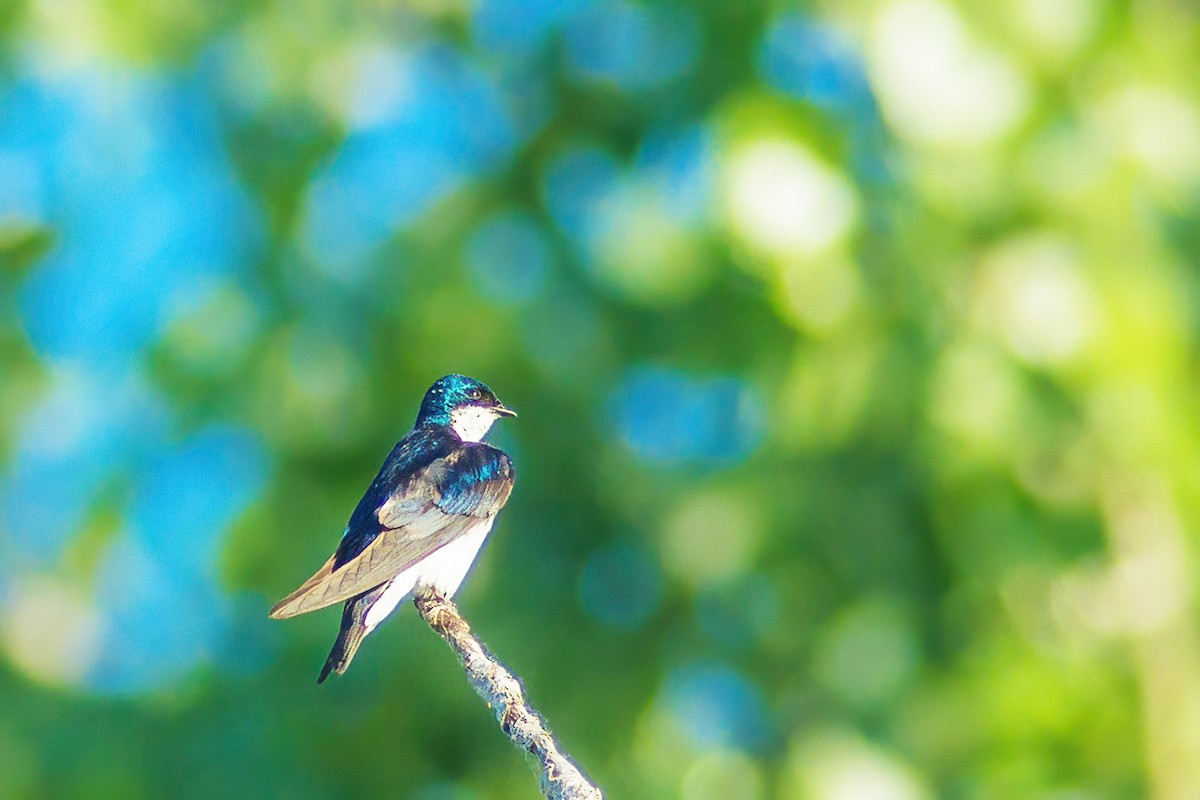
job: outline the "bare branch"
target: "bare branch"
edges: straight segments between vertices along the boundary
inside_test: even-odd
[[[602,793],[560,749],[541,716],[526,700],[522,682],[494,657],[473,633],[453,602],[447,598],[434,595],[418,595],[413,599],[418,611],[427,624],[448,643],[464,667],[471,686],[493,709],[503,732],[519,747],[533,754],[540,761],[540,782],[543,795],[549,800],[603,800]]]

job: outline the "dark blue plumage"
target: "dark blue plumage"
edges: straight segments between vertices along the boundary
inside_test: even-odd
[[[486,385],[463,375],[446,375],[426,392],[414,429],[396,444],[353,512],[336,552],[317,573],[272,609],[271,617],[284,618],[345,601],[340,632],[318,681],[323,681],[330,671],[344,672],[362,639],[415,590],[430,590],[449,596],[456,591],[512,489],[514,474],[508,455],[480,441],[498,416],[514,416]]]

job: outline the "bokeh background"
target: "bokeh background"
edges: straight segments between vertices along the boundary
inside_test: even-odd
[[[364,2],[13,0],[0,9],[0,798],[530,798],[534,775],[465,683],[449,652],[408,609],[369,639],[346,678],[313,685],[338,623],[336,611],[269,623],[266,608],[321,564],[390,445],[407,430],[427,384],[450,370],[479,376],[522,414],[492,436],[517,462],[517,490],[459,601],[479,632],[521,676],[569,750],[614,798],[898,800],[1200,798],[1200,648],[1196,594],[1198,305],[1200,301],[1200,23],[1195,5],[1167,0],[859,0],[815,3],[595,0]]]

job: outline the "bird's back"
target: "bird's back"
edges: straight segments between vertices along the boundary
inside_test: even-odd
[[[416,427],[395,445],[381,466],[380,470],[355,508],[334,557],[334,568],[340,567],[360,554],[384,530],[377,512],[396,492],[409,484],[413,478],[435,461],[450,454],[456,446],[462,447],[462,443],[444,429],[432,427]]]

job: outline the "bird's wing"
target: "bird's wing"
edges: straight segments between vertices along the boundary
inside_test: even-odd
[[[389,495],[376,511],[382,530],[361,552],[337,567],[333,559],[298,589],[279,602],[271,611],[272,618],[286,618],[344,601],[389,580],[498,512],[508,499],[514,480],[511,462],[506,454],[485,444],[467,444],[434,461]]]
[[[295,590],[276,604],[271,610],[270,615],[276,618],[282,618],[286,616],[293,616],[293,614],[283,614],[277,613],[294,601],[302,597],[330,576],[334,570],[336,554],[329,557],[322,567]]]

